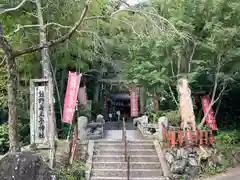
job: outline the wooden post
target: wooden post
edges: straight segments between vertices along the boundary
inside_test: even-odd
[[[213,143],[213,136],[212,131],[210,131],[209,142],[212,146]]]
[[[203,144],[203,131],[201,129],[200,131],[199,142],[200,140],[199,145],[202,146]]]
[[[205,130],[205,144],[208,145],[208,132],[210,131]]]
[[[71,141],[71,151],[70,151],[71,153],[69,161],[69,164],[72,165],[74,160],[74,158],[76,151],[77,144],[78,134],[78,124],[77,120],[78,122],[79,113],[78,104],[79,104],[77,100],[76,104],[76,108],[75,119],[76,119],[72,136]]]
[[[178,138],[179,142],[179,145],[182,146],[183,144],[183,137],[181,129],[179,132],[178,130],[178,136],[179,140]]]
[[[189,135],[188,131],[183,132],[185,133],[185,146],[188,146],[188,133]]]

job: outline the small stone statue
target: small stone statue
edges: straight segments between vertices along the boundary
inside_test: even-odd
[[[104,116],[100,114],[98,116],[97,114],[96,121],[98,123],[106,124],[105,123]]]

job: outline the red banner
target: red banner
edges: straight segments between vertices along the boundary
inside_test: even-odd
[[[79,75],[75,73],[69,72],[68,77],[67,89],[66,92],[64,102],[63,118],[63,122],[68,123],[72,123],[72,121],[76,106],[77,96],[81,79],[81,74]]]
[[[138,115],[138,99],[137,88],[132,88],[130,91],[130,103],[131,113],[131,117],[137,117]]]
[[[87,104],[87,97],[86,90],[86,86],[85,86],[83,87],[82,87],[79,89],[78,98],[80,104]]]
[[[212,130],[216,130],[217,129],[216,124],[214,117],[212,108],[211,108],[206,118],[206,121],[205,121],[208,126],[211,127]],[[201,102],[204,114],[204,116],[205,116],[209,108],[211,101],[208,96],[202,96],[201,98]]]

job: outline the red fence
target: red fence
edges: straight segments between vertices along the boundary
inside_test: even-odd
[[[185,130],[187,131],[179,130],[175,130],[177,131],[168,130],[162,123],[163,129],[162,134],[164,141],[165,147],[169,147],[186,146],[195,146],[208,145],[212,145],[214,141],[214,138],[211,130],[201,130],[193,131]]]

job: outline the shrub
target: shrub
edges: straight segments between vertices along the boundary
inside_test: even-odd
[[[64,167],[56,168],[54,172],[56,173],[54,173],[55,175],[57,180],[83,180],[85,179],[84,174],[85,176],[86,164],[81,161],[77,161],[79,162],[75,162],[72,166],[73,167]]]
[[[4,155],[8,150],[9,148],[9,144],[8,131],[8,126],[5,122],[5,124],[0,125],[0,153],[1,151]]]

